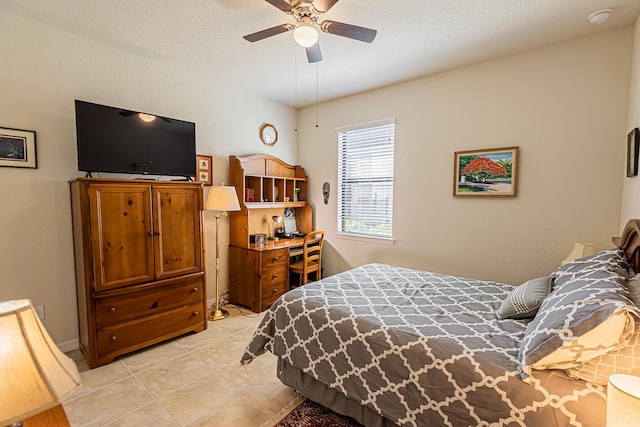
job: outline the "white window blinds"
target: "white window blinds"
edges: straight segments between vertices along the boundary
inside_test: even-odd
[[[359,126],[338,129],[338,232],[355,235],[385,238],[392,238],[394,157],[394,142],[395,120],[391,119]]]

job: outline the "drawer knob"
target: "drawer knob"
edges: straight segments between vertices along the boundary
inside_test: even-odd
[[[279,276],[277,274],[273,274],[272,279],[275,279]]]
[[[147,235],[152,237],[154,235],[152,231],[149,231],[147,234]]]
[[[274,257],[272,261],[273,262],[277,262],[279,259],[279,257]]]
[[[273,292],[274,294],[279,292],[279,289],[275,288],[277,289],[273,289]]]
[[[193,292],[197,292],[198,291],[198,287],[193,287],[191,291]]]
[[[111,313],[115,312],[116,311],[116,307],[111,306],[110,308],[109,306],[108,312]]]
[[[199,312],[197,311],[193,311],[192,314],[194,317],[198,316],[199,314]]]
[[[110,337],[110,341],[113,342],[115,342],[117,340],[117,336],[113,335]]]

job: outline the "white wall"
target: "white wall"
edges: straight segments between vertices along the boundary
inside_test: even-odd
[[[45,305],[45,325],[56,343],[69,343],[77,338],[77,319],[70,203],[68,181],[83,174],[78,172],[75,141],[74,98],[197,122],[197,153],[214,155],[214,180],[217,185],[227,180],[227,157],[231,154],[269,153],[294,164],[297,158],[294,110],[231,88],[216,79],[216,71],[187,69],[169,60],[142,58],[0,10],[0,55],[3,59],[0,68],[0,126],[37,131],[37,169],[0,168],[0,193],[2,197],[0,213],[0,300],[28,298],[36,305]],[[205,212],[208,281],[208,298],[214,298],[215,254],[215,226],[213,213]],[[274,148],[267,148],[258,139],[258,127],[264,121],[274,123],[279,129],[279,142]],[[221,262],[221,291],[227,290],[227,262]],[[226,259],[227,226],[223,223],[221,236],[222,259]]]
[[[633,47],[632,64],[631,81],[629,95],[628,119],[626,129],[628,133],[633,129],[640,126],[640,16],[636,22],[635,26]],[[620,227],[621,232],[628,219],[640,219],[640,176],[634,177],[629,177],[623,176],[623,197]],[[622,163],[626,166],[626,156]],[[624,140],[618,142],[622,144]]]
[[[623,171],[633,29],[629,27],[595,36],[579,39],[325,103],[319,106],[319,128],[315,128],[315,106],[299,111],[300,146],[298,158],[310,177],[310,197],[315,202],[315,227],[329,231],[324,261],[325,275],[370,262],[382,262],[456,275],[501,281],[514,284],[551,272],[567,254],[575,241],[593,241],[599,249],[611,247],[610,237],[618,234],[621,200],[621,178]],[[372,121],[396,116],[394,228],[394,246],[336,237],[337,127]],[[452,196],[454,151],[519,145],[521,154],[518,198],[456,198]],[[322,183],[331,183],[332,190],[329,205],[322,204]]]

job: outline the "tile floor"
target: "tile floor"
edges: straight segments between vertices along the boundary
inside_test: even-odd
[[[80,351],[74,351],[69,354],[77,362],[84,385],[62,404],[73,427],[88,426],[186,426],[257,427],[270,419],[298,396],[294,391],[280,383],[276,376],[276,358],[270,353],[261,356],[248,365],[240,365],[240,357],[263,316],[237,307],[227,306],[232,316],[220,321],[208,322],[208,329],[200,333],[186,335],[122,357],[107,365],[90,370]]]

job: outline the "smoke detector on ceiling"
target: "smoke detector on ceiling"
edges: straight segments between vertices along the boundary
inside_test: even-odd
[[[594,12],[590,14],[587,18],[588,22],[592,24],[601,24],[605,22],[606,22],[610,15],[613,11],[613,9],[603,9]]]

